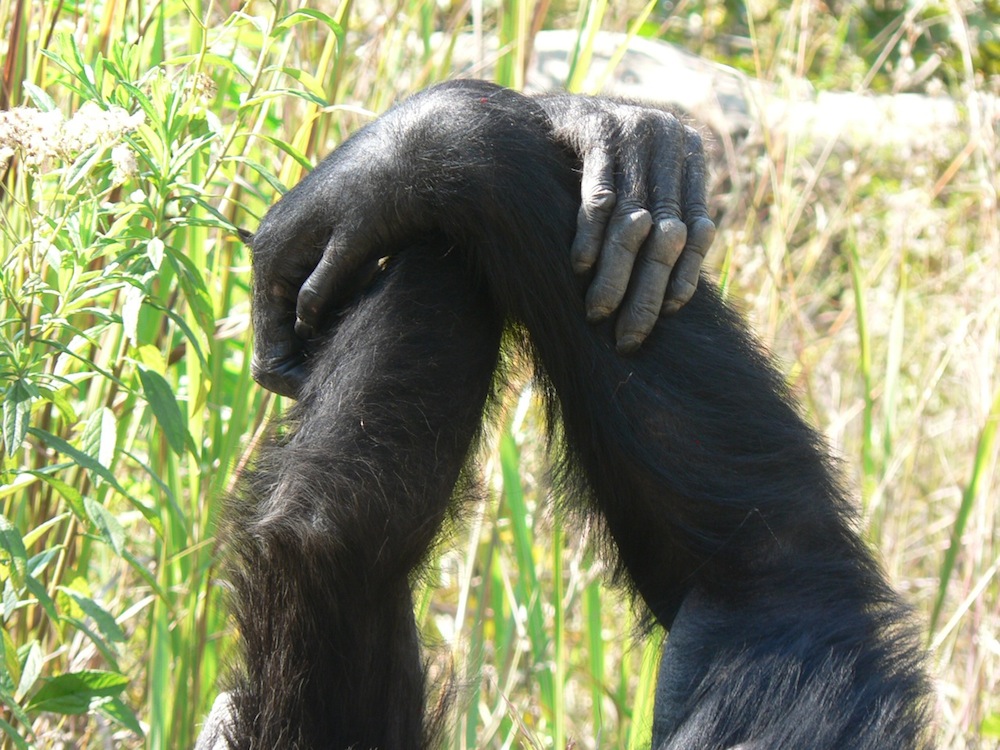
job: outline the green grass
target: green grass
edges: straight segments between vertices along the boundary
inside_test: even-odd
[[[391,6],[367,2],[231,6],[164,0],[158,3],[0,0],[0,28],[4,29],[0,146],[21,144],[0,172],[0,586],[0,747],[189,747],[215,694],[233,639],[215,570],[217,504],[250,452],[268,416],[284,406],[255,387],[249,374],[248,259],[235,227],[252,227],[274,198],[355,128],[405,94],[446,76],[453,43],[475,17],[461,4],[404,0]],[[483,10],[483,31],[503,41],[496,80],[519,86],[533,28],[576,28],[579,39],[569,86],[581,87],[597,29],[675,40],[779,85],[802,74],[820,88],[866,92],[935,89],[963,106],[961,133],[910,154],[768,139],[744,155],[740,183],[725,199],[714,256],[728,290],[782,361],[811,418],[841,454],[864,509],[864,531],[925,624],[937,677],[942,748],[993,747],[1000,743],[997,423],[1000,418],[1000,249],[996,112],[984,94],[996,90],[997,54],[988,37],[991,6],[932,8],[844,3],[836,16],[801,4],[680,3],[672,16],[654,2],[564,4],[508,0]],[[448,744],[452,747],[641,747],[648,742],[658,636],[643,641],[630,606],[603,583],[606,565],[588,544],[591,533],[559,518],[547,479],[536,406],[528,388],[513,387],[503,420],[482,450],[484,496],[442,546],[417,597],[419,622],[437,657],[435,669],[454,669],[464,689]],[[928,78],[912,80],[937,59]]]

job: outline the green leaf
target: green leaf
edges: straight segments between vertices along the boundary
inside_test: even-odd
[[[30,746],[22,735],[7,722],[0,718],[0,728],[6,736],[12,739],[18,750],[30,750]],[[19,711],[14,711],[20,720],[21,716]],[[26,725],[30,725],[30,720],[21,722]],[[0,696],[0,702],[6,705],[6,701],[2,700],[2,696]]]
[[[166,372],[167,364],[166,360],[158,348],[149,344],[136,347],[135,354],[135,358],[145,369],[150,370],[162,375]]]
[[[29,647],[21,665],[20,676],[15,694],[15,700],[20,702],[36,683],[41,673],[44,661],[41,649],[37,641],[33,641]]]
[[[259,33],[263,35],[267,33],[267,18],[259,15],[252,15],[241,12],[233,13],[233,19],[249,22]]]
[[[15,582],[19,582],[27,572],[27,553],[20,532],[4,515],[0,514],[0,546],[7,554],[8,559],[0,561],[13,569]]]
[[[45,680],[43,685],[32,697],[27,706],[28,711],[47,711],[65,715],[76,715],[85,713],[104,699],[117,697],[128,684],[128,678],[118,673],[95,670],[64,674]]]
[[[13,579],[8,577],[6,581],[4,581],[2,589],[2,596],[0,610],[0,615],[5,619],[11,616],[19,607],[21,603],[14,585]],[[0,672],[0,679],[1,681],[4,673]],[[13,650],[13,643],[9,645]],[[3,632],[6,638],[6,631]]]
[[[96,145],[90,147],[79,154],[70,166],[66,173],[66,185],[67,189],[72,189],[92,172],[97,164],[104,158],[107,152],[107,147],[100,145]]]
[[[281,89],[275,88],[267,91],[263,91],[259,94],[241,102],[241,109],[252,109],[257,107],[262,103],[272,99],[280,99],[286,97],[298,98],[315,105],[321,108],[327,106],[325,98],[318,97],[308,92],[296,89]],[[256,137],[266,140],[271,140],[260,134],[255,134]],[[310,168],[314,165],[310,162]]]
[[[982,502],[987,502],[987,493],[982,491],[982,486],[995,464],[994,451],[1000,426],[1000,388],[997,388],[993,398],[992,406],[980,433],[970,479],[964,490],[961,503],[952,526],[950,544],[941,563],[937,595],[932,612],[929,631],[935,634],[938,621],[942,613],[949,583],[957,561],[959,551],[962,547],[962,539],[966,524],[971,515],[976,502],[981,496]]]
[[[115,642],[125,642],[126,638],[125,634],[112,615],[99,603],[84,594],[69,587],[59,587],[63,592],[74,601],[87,616],[91,618],[108,641]]]
[[[80,450],[61,438],[51,433],[31,426],[29,433],[50,447],[67,456],[86,469],[109,484],[117,491],[124,496],[134,500],[121,486],[111,472],[92,456],[88,453]]]
[[[27,80],[23,80],[22,85],[26,92],[39,109],[43,111],[48,112],[55,110],[57,106],[55,102],[44,90]]]
[[[272,30],[272,37],[277,37],[290,28],[300,23],[311,20],[319,21],[325,25],[337,36],[338,40],[342,41],[344,37],[344,28],[329,15],[318,10],[307,8],[301,8],[279,19]]]
[[[171,388],[167,381],[159,373],[139,367],[139,375],[145,397],[164,433],[165,438],[173,451],[178,455],[182,454],[186,445],[193,451],[193,442],[187,429],[184,418]]]
[[[326,101],[326,90],[323,82],[307,72],[293,67],[282,67],[278,69],[284,74],[296,81],[305,87],[309,92],[322,101]],[[322,106],[329,106],[329,101]]]
[[[88,497],[84,499],[87,515],[94,524],[102,538],[113,548],[118,555],[122,555],[127,539],[125,531],[118,521],[104,506]]]
[[[123,488],[118,482],[112,473],[93,458],[84,452],[76,448],[61,438],[46,431],[31,427],[29,433],[50,447],[71,458],[78,464],[106,482],[119,493],[131,502],[134,507],[138,509],[158,534],[162,533],[162,522],[157,513],[156,509],[148,506],[141,502]]]
[[[172,249],[168,257],[177,273],[177,278],[185,297],[198,324],[207,337],[215,336],[215,320],[212,302],[204,276],[185,253]]]
[[[163,260],[165,248],[163,240],[158,237],[152,237],[146,245],[146,253],[154,269],[159,270]]]
[[[26,577],[24,582],[27,589],[37,600],[39,604],[53,623],[58,622],[60,619],[54,603],[43,584],[31,575]]]
[[[3,440],[6,453],[11,456],[20,448],[27,433],[33,400],[30,392],[23,381],[17,380],[8,389],[4,397],[2,412],[3,422]]]
[[[16,647],[7,629],[3,627],[0,631],[0,643],[2,643],[3,653],[3,664],[10,682],[8,683],[11,689],[13,689],[13,683],[20,681],[21,677],[21,666],[19,661]]]
[[[65,513],[57,513],[52,515],[23,535],[23,539],[26,549],[30,549],[50,531],[64,521],[69,515]],[[55,542],[46,549],[60,549],[62,545],[58,542]],[[34,575],[34,568],[32,572]]]
[[[36,578],[42,574],[48,566],[61,552],[61,545],[57,545],[45,549],[30,558],[28,562],[28,571],[30,575]]]
[[[39,471],[31,471],[30,474],[37,477],[46,484],[53,488],[67,503],[78,518],[82,519],[86,518],[86,514],[83,501],[83,497],[79,490],[68,483],[48,473]]]
[[[83,450],[90,456],[97,460],[101,466],[110,469],[114,458],[117,443],[116,424],[113,412],[106,407],[100,407],[86,421],[81,440]]]
[[[993,713],[983,718],[980,728],[980,732],[983,738],[996,739],[1000,738],[1000,714]]]
[[[101,705],[98,709],[100,713],[116,723],[131,731],[140,737],[144,737],[144,733],[133,711],[118,698],[113,698],[109,701]]]
[[[141,88],[127,81],[121,81],[120,85],[129,92],[134,100],[142,110],[146,118],[146,121],[150,123],[156,123],[162,118],[154,104]]]
[[[124,300],[121,310],[121,316],[123,331],[127,339],[134,344],[138,343],[138,323],[141,310],[145,297],[145,292],[141,286],[129,286],[124,295]]]
[[[225,157],[223,161],[239,163],[243,164],[262,178],[277,195],[281,195],[288,191],[287,189],[268,168],[257,162],[239,155],[233,156]]]
[[[311,160],[293,146],[276,137],[261,132],[261,134],[252,134],[261,140],[267,141],[278,148],[292,158],[307,171],[313,170],[313,164]]]

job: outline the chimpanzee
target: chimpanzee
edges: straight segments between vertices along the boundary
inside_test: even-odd
[[[416,95],[352,137],[270,210],[253,238],[257,337],[262,382],[300,397],[288,423],[262,451],[226,514],[235,607],[245,661],[219,724],[232,748],[430,748],[443,713],[425,710],[424,677],[412,613],[409,579],[439,531],[491,397],[502,330],[532,353],[546,402],[556,478],[574,507],[600,520],[616,553],[618,574],[669,633],[657,691],[654,748],[930,748],[928,687],[917,633],[906,609],[855,530],[854,510],[819,436],[801,418],[780,375],[708,281],[674,315],[658,315],[670,270],[637,225],[646,206],[661,225],[672,257],[684,242],[681,217],[699,253],[712,238],[703,198],[700,152],[689,131],[679,128],[662,158],[671,173],[660,183],[648,165],[662,156],[635,149],[609,168],[635,202],[603,248],[595,276],[575,274],[567,255],[586,271],[602,243],[601,229],[577,231],[582,168],[585,197],[594,171],[544,103],[479,81],[446,84]],[[648,110],[607,101],[567,99],[559,107],[592,115],[641,144]],[[612,310],[627,285],[626,305],[616,321],[588,322],[587,312]],[[638,241],[645,268],[621,263]],[[607,155],[610,129],[586,136]],[[689,289],[683,282],[667,306],[675,309]],[[290,344],[293,325],[302,343]]]

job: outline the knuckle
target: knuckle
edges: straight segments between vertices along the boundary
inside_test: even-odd
[[[611,223],[607,239],[608,244],[612,245],[633,255],[637,254],[640,246],[649,233],[653,223],[650,213],[645,209],[632,209],[625,211],[617,212]]]
[[[253,379],[260,384],[262,378],[266,377],[269,371],[265,363],[255,354],[252,358],[251,367],[251,372]]]
[[[610,214],[616,206],[617,198],[615,191],[610,185],[604,184],[600,184],[595,188],[588,192],[584,197],[581,206],[581,210],[585,217],[589,218],[597,216],[606,216]]]
[[[652,216],[647,209],[630,202],[630,203],[623,206],[616,213],[615,221],[623,227],[633,230],[640,230],[646,233],[652,227],[653,221]]]
[[[630,120],[630,129],[633,135],[639,138],[648,140],[656,136],[660,130],[660,124],[651,111],[640,109],[635,112],[637,113]]]
[[[296,291],[291,284],[282,279],[276,278],[272,278],[265,283],[267,283],[266,290],[267,292],[265,296],[270,300],[275,302],[282,301],[294,301],[297,295]]]
[[[658,216],[664,219],[675,218],[679,218],[682,212],[681,201],[681,192],[683,189],[678,180],[672,183],[674,190],[666,189],[659,192],[659,206]]]
[[[595,114],[593,125],[598,141],[604,141],[605,145],[615,139],[619,132],[619,119],[611,112],[606,112],[602,111]]]
[[[649,134],[656,134],[667,130],[673,132],[679,128],[680,122],[674,114],[666,110],[654,107],[634,105],[629,108],[629,120],[638,128]]]
[[[683,237],[679,241],[660,232],[656,232],[649,238],[644,247],[643,257],[645,262],[672,268],[683,250]]]
[[[670,249],[674,249],[678,252],[683,248],[688,236],[688,227],[678,218],[671,216],[671,217],[658,221],[656,227],[657,232]]]
[[[616,118],[613,112],[602,108],[589,111],[584,114],[578,122],[582,129],[586,131],[593,139],[597,139],[606,136],[614,131],[616,122]]]
[[[623,311],[616,326],[617,350],[621,353],[635,352],[642,344],[654,326],[660,312],[658,307],[650,307],[646,302],[636,302],[629,305],[628,309]]]
[[[688,230],[688,237],[690,238],[689,247],[703,256],[713,242],[716,234],[716,226],[711,220],[705,217],[700,217],[693,222]]]
[[[683,126],[675,115],[667,111],[656,109],[651,109],[645,111],[645,116],[649,137],[660,143],[667,141],[683,142]]]
[[[266,356],[254,354],[251,361],[251,374],[255,382],[265,389],[282,396],[296,398],[301,387],[301,378],[296,369],[301,362],[301,356],[291,355],[282,357]]]
[[[703,138],[701,134],[697,129],[690,126],[684,126],[685,141],[687,148],[688,154],[703,154],[704,148]]]

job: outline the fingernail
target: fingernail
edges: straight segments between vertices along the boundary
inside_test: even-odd
[[[299,338],[308,340],[314,335],[314,331],[313,327],[301,319],[297,317],[294,328],[295,333]]]
[[[602,321],[608,317],[613,312],[609,309],[604,307],[592,307],[587,309],[587,321],[590,323],[597,323]]]
[[[669,300],[664,302],[661,308],[661,312],[670,315],[676,313],[681,307],[680,303],[674,300]]]
[[[626,335],[618,340],[616,348],[619,354],[627,354],[635,351],[641,346],[641,339],[634,335]]]

